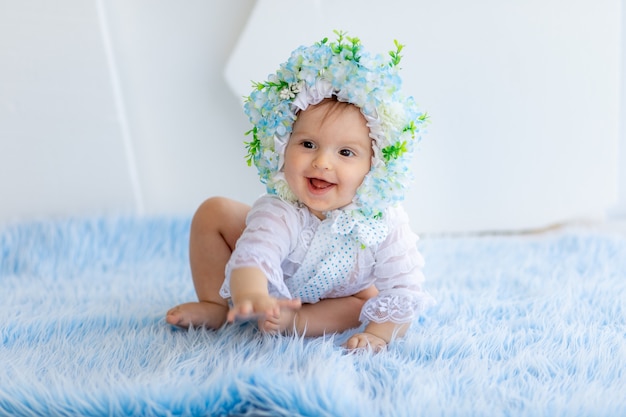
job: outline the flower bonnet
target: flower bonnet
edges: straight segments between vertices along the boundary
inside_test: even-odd
[[[261,181],[266,185],[267,193],[277,195],[286,201],[295,202],[296,198],[288,186],[283,173],[284,152],[298,112],[333,96],[339,101],[351,103],[360,108],[370,130],[373,152],[371,168],[358,189],[351,205],[344,209],[358,222],[365,220],[381,220],[386,208],[402,200],[411,179],[410,162],[415,143],[419,141],[421,128],[427,120],[426,114],[419,111],[413,98],[403,96],[401,90],[401,79],[398,73],[403,45],[394,40],[396,50],[389,52],[389,56],[371,55],[365,51],[358,38],[346,36],[345,32],[335,31],[337,41],[329,42],[327,37],[311,46],[302,46],[293,51],[287,61],[280,65],[279,69],[264,82],[254,83],[254,89],[244,104],[244,109],[253,127],[247,134],[252,134],[252,140],[246,143],[248,152],[247,163],[256,165]]]

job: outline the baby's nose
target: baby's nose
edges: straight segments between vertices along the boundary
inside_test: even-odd
[[[332,159],[330,155],[329,156],[327,152],[318,152],[313,160],[313,166],[318,169],[322,169],[327,170],[332,168]]]

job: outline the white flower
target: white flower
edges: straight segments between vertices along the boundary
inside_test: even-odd
[[[392,126],[397,129],[400,130],[404,128],[404,124],[406,124],[406,118],[403,103],[397,102],[388,102],[379,104],[378,108],[378,112],[379,116],[382,121],[383,125],[388,126]]]
[[[291,91],[295,94],[297,94],[301,92],[304,87],[306,83],[302,80],[299,81],[291,86]]]
[[[295,97],[294,91],[293,93],[290,88],[284,88],[280,91],[279,95],[280,99],[285,100],[291,99]]]

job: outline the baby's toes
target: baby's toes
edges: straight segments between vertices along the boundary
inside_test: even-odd
[[[178,306],[169,310],[166,314],[166,322],[172,325],[180,326],[183,325],[184,317],[183,313],[181,312],[179,307]]]

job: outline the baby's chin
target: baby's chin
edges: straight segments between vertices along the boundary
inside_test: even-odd
[[[326,218],[328,213],[338,210],[342,210],[351,208],[355,207],[353,202],[351,201],[347,203],[341,203],[329,205],[322,205],[301,203],[303,205],[315,216],[322,220]]]

